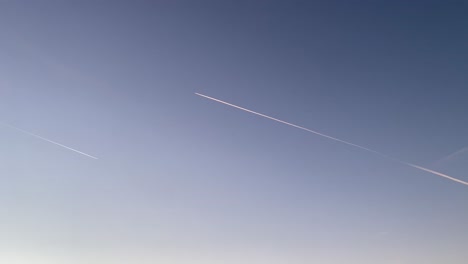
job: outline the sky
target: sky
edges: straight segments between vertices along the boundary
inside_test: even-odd
[[[149,263],[182,264],[190,263],[321,264],[357,263],[362,264],[465,263],[468,258],[468,190],[466,186],[347,145],[196,96],[197,92],[378,151],[468,182],[467,74],[468,70],[468,5],[462,1],[142,1],[113,1],[1,0],[0,9],[0,121],[28,132],[0,124],[0,261],[13,264],[60,263]],[[97,158],[92,158],[27,133],[39,136]]]

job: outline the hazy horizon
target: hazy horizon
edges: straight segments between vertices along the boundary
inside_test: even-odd
[[[204,94],[401,159],[468,182],[468,130],[467,49],[468,5],[460,1],[86,1],[18,1],[0,1],[0,121],[26,131],[0,125],[0,261],[13,264],[60,263],[158,263],[171,264],[214,263],[291,264],[299,263],[464,264],[468,258],[468,187],[443,178],[292,127],[201,98],[194,93]]]

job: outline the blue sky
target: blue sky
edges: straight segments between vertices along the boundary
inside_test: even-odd
[[[467,5],[451,1],[198,1],[3,1],[0,5],[0,120],[100,158],[95,160],[4,126],[0,126],[0,260],[15,263],[224,263],[461,263],[468,258],[468,192],[465,186],[323,138],[198,97],[194,93],[199,92],[418,164],[467,181],[468,152],[437,162],[468,145],[467,105]]]

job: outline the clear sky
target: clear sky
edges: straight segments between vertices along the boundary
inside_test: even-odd
[[[41,1],[4,0],[0,4],[0,121],[99,158],[94,159],[5,126],[0,126],[0,261],[13,264],[60,263],[113,263],[213,264],[224,263],[281,264],[311,263],[330,264],[355,263],[364,264],[465,263],[468,258],[468,187],[327,139],[196,96],[198,92],[294,123],[468,181],[468,125],[467,121],[468,105],[468,5],[462,1]]]

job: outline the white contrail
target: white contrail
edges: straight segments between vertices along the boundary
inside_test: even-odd
[[[446,178],[459,183],[466,185],[468,185],[468,182],[466,182],[462,180],[455,178],[445,174],[432,170],[416,165],[410,163],[402,162],[403,163],[414,168],[415,168],[431,173],[435,175]]]
[[[99,158],[93,156],[77,150],[72,148],[56,142],[43,137],[32,133],[19,128],[6,123],[1,122],[2,125],[12,128],[29,135],[43,140],[56,145],[83,155],[93,159],[97,159],[96,160]]]
[[[435,165],[439,165],[443,164],[443,163],[448,161],[456,156],[458,156],[466,152],[468,152],[468,147],[465,147],[439,160],[435,162]]]
[[[356,144],[349,142],[330,136],[321,133],[304,127],[300,126],[278,119],[238,106],[218,99],[198,93],[194,93],[197,95],[220,103],[242,110],[265,118],[281,123],[315,134],[326,138],[332,140],[345,144],[367,151],[384,157],[417,169],[451,180],[468,186],[468,182],[454,178],[448,175],[432,170],[413,164],[400,160],[379,152]]]

